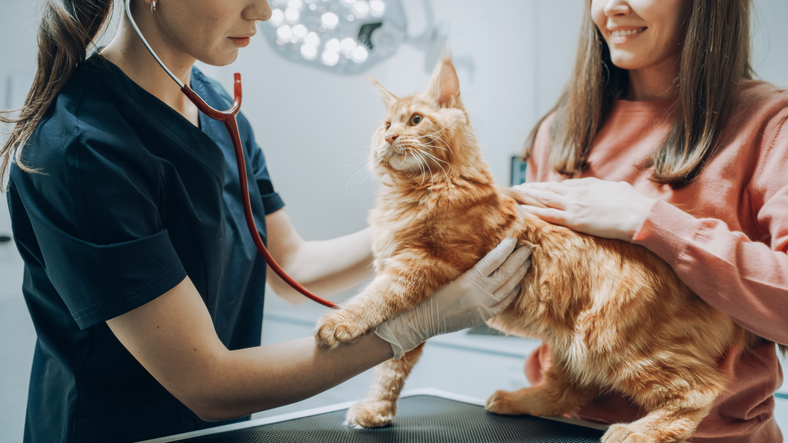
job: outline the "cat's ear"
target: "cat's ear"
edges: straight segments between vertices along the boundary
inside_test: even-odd
[[[372,83],[378,90],[384,103],[387,108],[391,108],[398,99],[397,97],[383,87],[378,81],[374,79],[370,79],[370,83]]]
[[[432,99],[436,101],[440,107],[457,107],[460,103],[459,99],[460,95],[459,80],[451,58],[446,55],[441,61],[434,71],[428,92]]]

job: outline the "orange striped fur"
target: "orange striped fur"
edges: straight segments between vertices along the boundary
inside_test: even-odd
[[[601,441],[606,443],[671,442],[687,440],[729,381],[726,362],[755,338],[692,293],[660,258],[641,247],[629,243],[587,236],[519,212],[516,193],[497,187],[483,158],[459,95],[459,84],[451,60],[446,58],[436,70],[427,91],[400,100],[377,84],[388,110],[386,123],[373,136],[371,160],[372,169],[384,185],[369,219],[373,228],[376,278],[367,288],[340,310],[323,316],[316,329],[317,342],[328,347],[356,340],[387,319],[410,309],[471,267],[513,230],[521,245],[533,245],[532,264],[516,300],[504,312],[490,321],[491,326],[513,334],[541,338],[551,345],[553,363],[544,375],[545,383],[513,392],[496,392],[487,402],[487,410],[501,414],[560,415],[574,413],[600,393],[613,389],[627,395],[648,414],[634,423],[612,425]],[[396,402],[407,376],[423,350],[421,346],[396,361],[391,360],[378,367],[368,398],[349,410],[348,422],[365,427],[389,426],[396,412]]]

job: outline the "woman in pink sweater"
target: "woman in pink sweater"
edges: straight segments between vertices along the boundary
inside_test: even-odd
[[[788,344],[788,96],[788,92],[765,82],[753,81],[749,53],[749,13],[751,0],[590,0],[582,30],[574,76],[554,109],[536,126],[526,145],[529,183],[516,188],[526,197],[541,202],[546,208],[530,207],[530,211],[544,220],[597,236],[627,240],[646,247],[664,259],[699,296],[754,333],[771,341],[730,358],[733,382],[695,432],[691,441],[707,443],[782,442],[782,435],[773,417],[774,393],[783,380],[774,342]],[[633,421],[644,415],[625,398],[612,392],[595,400],[577,414],[580,418],[608,423]],[[533,385],[541,382],[541,371],[550,363],[550,350],[544,345],[526,360],[526,374]]]

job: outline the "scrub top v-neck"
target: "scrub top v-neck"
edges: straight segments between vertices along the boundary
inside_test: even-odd
[[[203,422],[169,393],[126,351],[104,322],[147,303],[189,277],[206,303],[219,338],[230,350],[260,345],[266,268],[253,243],[244,218],[232,144],[224,126],[200,113],[200,129],[130,80],[120,69],[94,54],[74,74],[24,148],[22,162],[37,172],[26,172],[13,165],[7,194],[16,244],[25,262],[23,292],[38,336],[31,375],[25,430],[25,442],[117,442],[136,441],[224,424]],[[273,187],[264,157],[244,116],[237,116],[245,153],[253,213],[262,238],[266,239],[265,216],[285,206]],[[190,86],[216,109],[228,109],[233,101],[216,82],[193,69]]]

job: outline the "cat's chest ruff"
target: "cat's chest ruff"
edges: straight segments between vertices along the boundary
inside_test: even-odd
[[[440,226],[445,224],[445,214],[437,212],[427,204],[408,202],[398,202],[389,198],[373,210],[370,215],[370,220],[374,233],[374,253],[376,261],[376,269],[380,272],[385,266],[386,260],[398,254],[403,248],[404,240],[408,238],[408,243],[412,245],[414,241],[418,243],[429,243],[430,232],[440,230]]]
[[[435,225],[445,221],[445,214],[437,209],[435,203],[428,199],[398,200],[395,195],[384,199],[371,213],[371,220],[380,233],[385,233],[391,236],[396,234],[413,233],[431,228]]]

